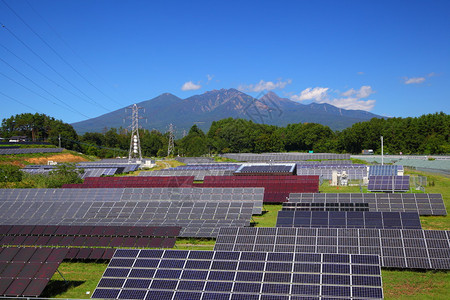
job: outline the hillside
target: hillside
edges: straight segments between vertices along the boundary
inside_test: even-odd
[[[333,130],[341,130],[350,126],[355,123],[382,117],[362,110],[347,110],[338,108],[329,104],[321,104],[313,103],[306,105],[298,103],[286,98],[282,98],[271,91],[259,99],[253,97],[235,89],[223,89],[210,91],[183,99],[169,93],[165,93],[155,98],[137,103],[141,109],[138,114],[147,121],[139,121],[142,127],[150,130],[156,129],[162,132],[166,132],[170,123],[174,124],[179,137],[184,130],[188,130],[193,124],[197,124],[202,130],[207,131],[213,121],[231,117],[247,119],[259,123],[282,126],[292,123],[318,123],[328,126]],[[91,119],[71,124],[79,134],[87,132],[102,132],[106,128],[112,128],[127,127],[131,120],[126,120],[131,114],[131,110],[123,108]]]

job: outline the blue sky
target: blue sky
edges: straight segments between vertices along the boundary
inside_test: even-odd
[[[215,89],[236,88],[255,96],[270,90],[280,95],[302,103],[325,102],[347,109],[363,109],[380,115],[396,117],[413,117],[441,111],[449,114],[450,92],[450,1],[180,1],[18,0],[0,0],[0,58],[0,119],[27,112],[44,113],[69,123],[85,120],[168,92],[183,98]]]

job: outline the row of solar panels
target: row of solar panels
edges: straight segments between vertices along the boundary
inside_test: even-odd
[[[291,203],[308,204],[321,203],[326,205],[333,204],[353,203],[354,204],[368,204],[369,208],[369,211],[417,212],[421,215],[448,215],[441,194],[413,193],[402,194],[400,193],[395,194],[389,193],[372,193],[368,194],[356,193],[290,193],[288,202],[283,204],[283,206],[291,206]]]
[[[323,253],[372,254],[381,256],[382,267],[425,269],[437,269],[450,270],[450,231],[413,229],[337,228],[263,228],[247,227],[249,228],[222,228],[219,232],[214,249],[218,251],[257,251],[304,253]]]
[[[284,161],[291,161],[314,160],[350,160],[350,154],[344,154],[322,153],[265,153],[261,154],[245,153],[227,153],[220,156],[239,161],[256,162]]]
[[[0,201],[0,225],[92,225],[123,226],[127,225],[134,226],[178,226],[183,227],[180,235],[184,237],[215,237],[220,227],[238,226],[249,226],[254,208],[253,202],[207,202],[165,201],[121,201],[117,202],[109,201],[30,201]]]
[[[6,155],[25,154],[44,153],[59,153],[63,151],[65,149],[61,148],[28,148],[8,149],[4,149],[0,146],[0,155]]]
[[[378,191],[382,192],[385,191],[396,191],[405,192],[409,190],[410,186],[410,176],[406,175],[407,176],[369,176],[368,190],[373,192]]]
[[[383,295],[379,257],[374,255],[322,254],[300,254],[288,253],[199,251],[177,250],[142,250],[118,249],[93,294],[92,298],[117,299],[212,299],[216,300],[227,299],[244,299],[249,300],[276,299],[280,300],[299,299],[315,299],[319,297],[330,297],[334,299],[382,299]]]
[[[264,188],[123,188],[107,189],[103,188],[73,189],[4,189],[0,190],[0,202],[5,201],[13,201],[17,200],[24,201],[54,201],[58,202],[65,201],[109,201],[113,202],[124,201],[145,201],[149,202],[158,201],[168,201],[213,202],[230,202],[253,203],[253,214],[261,214],[264,195]]]

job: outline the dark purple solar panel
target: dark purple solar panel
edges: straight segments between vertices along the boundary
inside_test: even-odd
[[[67,235],[76,235],[80,232],[81,228],[81,226],[71,226],[67,232]]]
[[[84,248],[80,249],[75,258],[78,259],[88,259],[92,251],[92,249],[90,248]]]
[[[122,245],[124,238],[122,237],[113,237],[110,242],[110,247],[120,247]]]
[[[86,237],[84,236],[76,236],[73,240],[71,244],[73,246],[80,247],[84,245],[86,240]]]
[[[106,228],[106,226],[94,226],[91,231],[90,234],[95,236],[99,236],[103,234],[103,233]]]
[[[35,276],[35,278],[40,279],[50,279],[56,271],[60,263],[61,262],[47,262],[43,264],[42,264],[41,268],[40,268]]]
[[[97,246],[97,243],[98,245],[100,238],[98,237],[92,236],[89,236],[85,237],[85,239],[84,246],[91,247]]]
[[[57,245],[62,246],[68,246],[72,245],[73,242],[75,238],[75,236],[64,236],[62,240],[61,239]]]
[[[53,249],[51,248],[38,248],[34,253],[29,260],[29,262],[37,262],[41,263],[46,261],[50,254],[52,253]]]
[[[76,258],[77,255],[80,249],[81,248],[69,248],[69,250],[66,255],[65,259],[72,259]]]
[[[103,253],[102,259],[106,259],[108,260],[112,258],[114,254],[115,250],[116,249],[106,249],[104,255]]]
[[[10,285],[4,293],[4,295],[9,296],[20,296],[24,291],[31,281],[31,279],[26,279],[22,278],[20,279],[15,279]]]
[[[3,295],[5,291],[6,291],[13,281],[13,279],[11,278],[2,278],[0,281],[0,295]]]
[[[25,264],[25,265],[16,277],[19,278],[26,278],[30,279],[34,278],[34,276],[42,266],[42,263],[38,262],[31,262],[33,263],[29,263]]]
[[[106,247],[110,244],[111,238],[112,237],[100,237],[98,241],[96,246],[101,247]]]
[[[33,279],[22,294],[25,297],[38,297],[42,293],[46,286],[49,280],[50,279]]]
[[[92,230],[93,230],[93,226],[80,226],[80,231],[79,229],[78,235],[90,235]]]
[[[11,242],[12,246],[13,245],[19,246],[22,245],[26,238],[26,236],[15,236],[13,240]]]
[[[137,238],[136,243],[136,247],[147,247],[151,239],[152,238],[144,237],[139,237],[141,238]]]
[[[47,225],[49,226],[46,226],[43,232],[44,235],[50,235],[55,234],[55,233],[59,226],[51,225]]]
[[[125,247],[134,247],[136,240],[136,238],[134,237],[126,237],[123,239],[122,246]]]
[[[9,230],[8,234],[11,235],[15,235],[19,234],[22,229],[25,226],[23,225],[15,225]]]
[[[98,260],[98,259],[102,259],[103,256],[105,252],[105,249],[99,248],[94,248],[91,253],[89,257],[89,259]]]
[[[53,246],[60,245],[60,241],[64,238],[61,236],[52,236],[48,241],[47,245]]]
[[[46,226],[44,225],[36,225],[31,233],[33,235],[42,235],[44,232],[46,228]]]
[[[15,261],[11,262],[4,268],[2,272],[1,277],[6,278],[11,278],[16,277],[24,266],[25,266],[25,262],[13,262]]]
[[[38,236],[29,235],[29,237],[28,235],[22,244],[25,245],[29,246],[34,245],[35,245],[38,238]]]
[[[71,229],[71,226],[58,226],[58,228],[56,230],[55,234],[60,235],[67,235],[69,230]]]
[[[6,235],[8,232],[13,226],[11,225],[0,225],[0,235]]]
[[[51,253],[48,257],[46,261],[49,262],[53,262],[60,263],[61,261],[65,259],[69,250],[68,248],[54,248]]]
[[[15,255],[14,260],[16,262],[26,262],[32,257],[36,250],[36,248],[20,248],[17,254]]]
[[[19,234],[23,235],[27,235],[31,234],[31,233],[33,230],[35,226],[36,225],[24,225],[21,230]]]

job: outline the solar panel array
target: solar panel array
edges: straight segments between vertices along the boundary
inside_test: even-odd
[[[227,153],[220,156],[239,161],[255,162],[286,161],[318,160],[350,160],[350,154],[344,154],[322,153],[265,153],[261,154],[247,153]]]
[[[322,165],[351,165],[353,164],[351,160],[324,160],[322,161],[302,161],[296,162],[298,168],[299,167],[313,165],[313,166]]]
[[[297,171],[297,175],[316,175],[320,176],[324,179],[331,180],[332,178],[333,171],[343,172],[345,171],[348,176],[348,179],[353,180],[360,180],[367,176],[367,169],[365,168],[349,168],[345,167],[327,168],[319,168],[313,167],[315,168],[298,168]]]
[[[116,168],[88,168],[90,169],[85,169],[83,174],[81,176],[82,180],[83,179],[87,177],[93,177],[110,176],[115,175],[118,169]]]
[[[184,250],[144,250],[118,249],[93,294],[91,298],[118,299],[213,299],[217,300],[226,299],[279,299],[317,299],[317,297],[329,297],[335,299],[382,299],[383,295],[379,257],[374,255],[322,254],[309,254],[249,252],[192,251]]]
[[[0,245],[7,246],[47,246],[101,248],[114,247],[144,247],[167,248],[173,248],[175,244],[176,238],[180,233],[181,227],[155,227],[133,226],[78,226],[12,225],[0,225]]]
[[[408,191],[410,187],[410,176],[369,176],[368,190],[371,191]]]
[[[247,175],[245,176],[254,175],[294,175],[295,170],[296,166],[295,164],[284,164],[286,165],[277,164],[251,165],[245,164],[238,168],[234,173],[234,175]]]
[[[76,225],[137,226],[183,226],[180,236],[187,237],[215,237],[220,227],[236,227],[249,226],[253,210],[253,203],[207,202],[165,201],[87,201],[42,201],[44,200],[34,201],[29,200],[23,201],[0,201],[0,225]]]
[[[233,171],[227,170],[180,170],[166,169],[161,170],[151,171],[144,171],[140,172],[139,176],[194,176],[196,180],[203,180],[207,176],[231,176],[233,173]]]
[[[286,202],[289,195],[289,193],[301,192],[308,193],[317,193],[318,191],[319,183],[318,176],[266,176],[206,176],[203,183],[195,186],[210,187],[264,187],[264,202]]]
[[[68,249],[62,248],[34,248],[30,247],[22,248],[17,248],[11,247],[9,248],[0,248],[0,295],[10,297],[16,297],[20,296],[27,297],[36,297],[40,295],[60,264],[66,256]]]
[[[24,154],[43,153],[57,153],[61,152],[65,149],[63,148],[28,148],[8,149],[4,149],[0,147],[0,155],[7,155]]]
[[[334,253],[367,254],[380,255],[383,267],[425,269],[435,269],[450,270],[450,231],[411,229],[381,229],[307,228],[262,228],[250,227],[248,228],[222,228],[217,238],[214,250],[219,251],[258,251],[281,252],[312,253]]]
[[[447,215],[446,208],[441,194],[413,193],[401,194],[403,193],[371,193],[367,194],[357,193],[291,193],[289,196],[289,203],[322,203],[326,204],[345,203],[368,203],[370,211],[386,211],[399,212],[406,211],[413,212],[417,211],[421,215]]]
[[[172,168],[169,169],[171,170],[227,170],[234,171],[238,169],[241,165],[239,164],[219,163],[211,163],[207,164],[195,164],[183,165]]]
[[[194,176],[175,176],[171,177],[147,176],[123,176],[119,177],[86,177],[83,184],[69,184],[63,185],[63,188],[129,188],[134,187],[138,188],[153,187],[193,187]]]
[[[114,202],[123,201],[143,201],[147,202],[164,201],[178,201],[222,203],[251,203],[253,206],[253,214],[261,214],[262,210],[264,194],[264,188],[107,188],[84,188],[78,189],[78,187],[87,187],[82,184],[80,185],[75,184],[66,189],[0,189],[0,201],[28,200],[29,201],[80,201],[110,201]],[[114,177],[119,179],[125,177]],[[106,187],[115,185],[111,184]]]
[[[371,165],[369,168],[369,176],[390,176],[395,175],[393,176],[401,175],[398,173],[404,171],[403,166],[399,165]]]
[[[369,211],[369,203],[360,203],[359,202],[353,203],[305,203],[299,202],[295,203],[287,202],[283,202],[282,205],[282,210],[285,211]]]
[[[278,212],[276,227],[295,227],[318,228],[369,228],[392,229],[422,229],[419,216],[417,212],[378,212],[356,211],[289,211],[283,210]]]
[[[82,162],[77,164],[78,169],[79,168],[87,169],[94,168],[116,168],[120,171],[117,173],[126,173],[136,171],[140,168],[140,164],[136,163],[108,163],[88,162]]]

